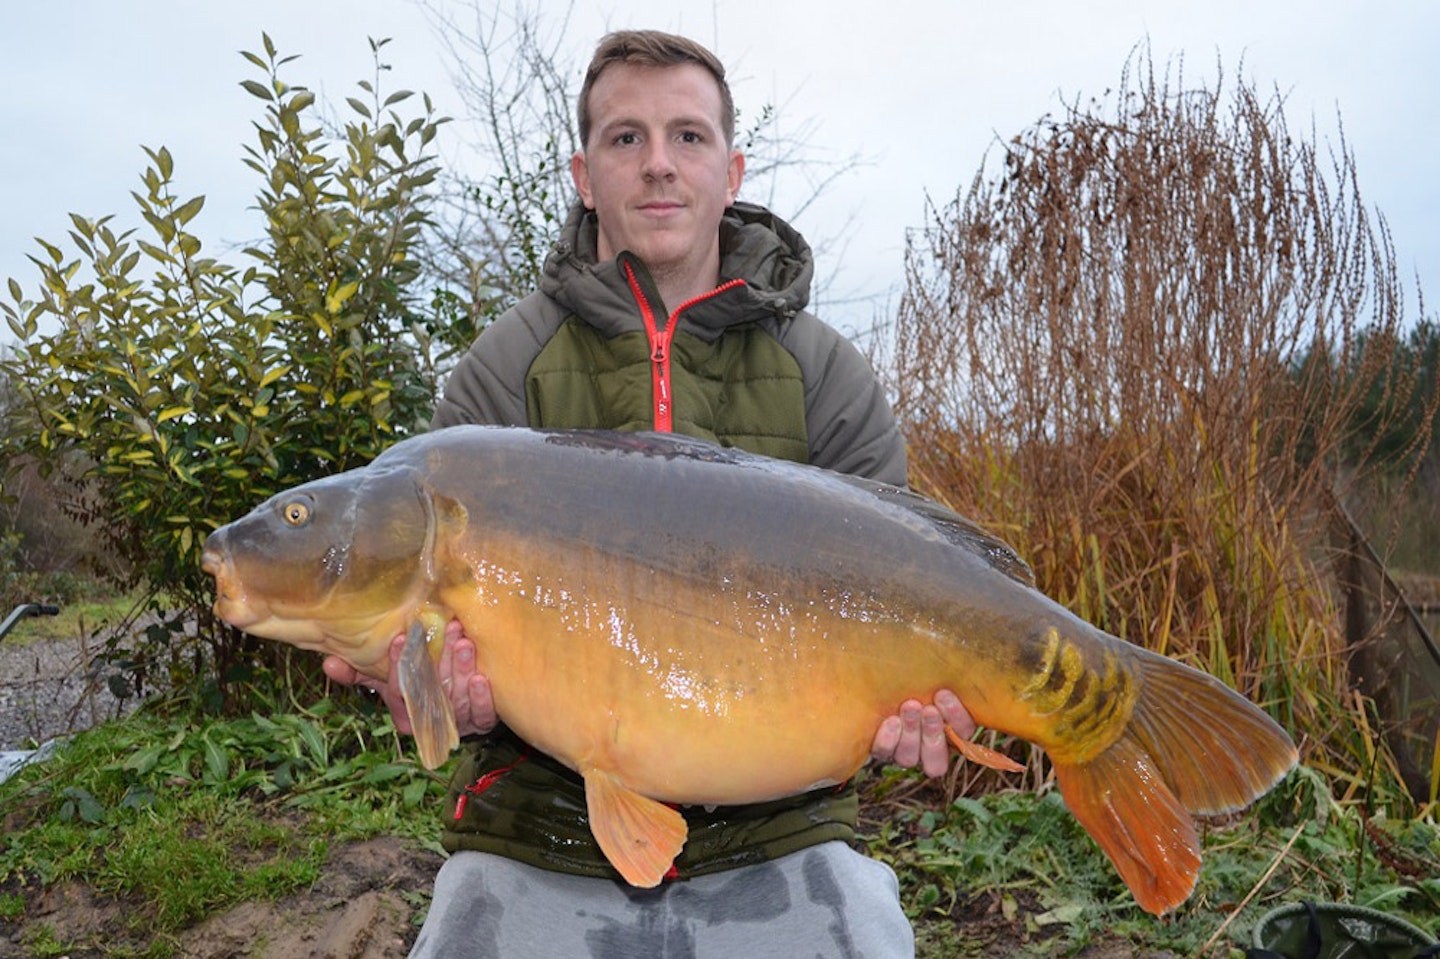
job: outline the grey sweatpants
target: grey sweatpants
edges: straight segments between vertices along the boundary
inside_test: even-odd
[[[829,842],[762,864],[662,885],[647,891],[616,882],[551,872],[489,854],[459,851],[448,859],[437,875],[432,906],[410,956],[414,959],[534,959],[584,957],[591,959],[841,959],[886,959],[915,956],[913,933],[899,903],[897,881],[890,867],[855,852],[842,842]]]

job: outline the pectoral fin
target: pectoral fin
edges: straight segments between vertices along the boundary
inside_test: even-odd
[[[606,857],[627,882],[634,886],[648,888],[658,885],[669,870],[684,844],[688,834],[688,827],[682,815],[671,807],[629,789],[610,773],[592,767],[582,770],[591,829]]]
[[[398,672],[399,683],[422,764],[429,769],[434,769],[444,763],[459,741],[458,732],[451,703],[440,679],[438,665],[444,642],[445,616],[427,610],[409,625],[405,646],[400,657]]]

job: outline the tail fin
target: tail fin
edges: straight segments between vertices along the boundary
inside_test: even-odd
[[[1091,762],[1076,766],[1055,764],[1056,777],[1068,808],[1103,849],[1142,908],[1158,916],[1186,901],[1194,887],[1201,863],[1199,841],[1190,816],[1168,789],[1147,755],[1131,740],[1124,737]]]
[[[1296,764],[1298,754],[1288,734],[1260,709],[1212,677],[1166,658],[1140,651],[1141,692],[1124,735],[1094,759],[1080,765],[1055,764],[1056,776],[1068,807],[1106,853],[1143,908],[1159,916],[1183,903],[1192,890],[1200,867],[1200,847],[1190,814],[1227,812],[1244,807],[1269,790]]]

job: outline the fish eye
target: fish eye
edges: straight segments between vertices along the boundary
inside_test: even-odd
[[[309,505],[301,500],[292,500],[281,506],[281,515],[286,524],[292,527],[304,526],[309,520],[311,512]]]

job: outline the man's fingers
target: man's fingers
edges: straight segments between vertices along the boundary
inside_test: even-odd
[[[475,669],[475,648],[472,641],[462,635],[451,643],[447,641],[447,646],[453,646],[450,674],[453,678],[455,687],[462,688],[467,684]]]
[[[934,706],[926,706],[922,709],[920,737],[920,763],[926,775],[933,778],[944,775],[949,765],[949,745],[944,733],[945,723],[938,708]]]
[[[472,642],[463,636],[453,640],[447,636],[446,647],[450,650],[448,666],[448,672],[444,673],[446,692],[455,714],[457,727],[463,735],[472,731],[472,699],[469,686],[471,678],[474,674],[474,647]]]
[[[892,715],[884,719],[878,729],[872,745],[871,755],[874,760],[884,763],[892,761],[897,746],[901,737],[902,724],[899,716]]]
[[[450,700],[461,735],[491,732],[498,722],[488,680],[476,672],[476,650],[473,641],[464,635],[461,623],[452,619],[447,625],[438,670],[446,694]],[[348,685],[360,684],[378,693],[391,713],[395,727],[401,734],[414,734],[398,683],[399,664],[406,641],[405,633],[392,638],[388,651],[390,665],[389,680],[383,683],[360,674],[344,660],[334,656],[327,656],[322,667],[331,680]]]
[[[326,676],[333,681],[342,685],[355,685],[360,678],[359,674],[349,663],[337,656],[327,654],[322,663],[322,669]]]
[[[475,733],[484,734],[491,732],[498,723],[498,717],[496,713],[490,686],[487,678],[477,673],[471,675],[468,681],[470,708],[470,720],[472,729]]]
[[[908,700],[902,704],[900,711],[901,734],[893,756],[893,762],[903,767],[914,767],[920,760],[920,734],[922,718],[922,706],[917,700]]]
[[[977,725],[956,695],[948,689],[942,689],[935,695],[935,703],[945,724],[949,725],[962,739],[969,739],[976,733]]]

